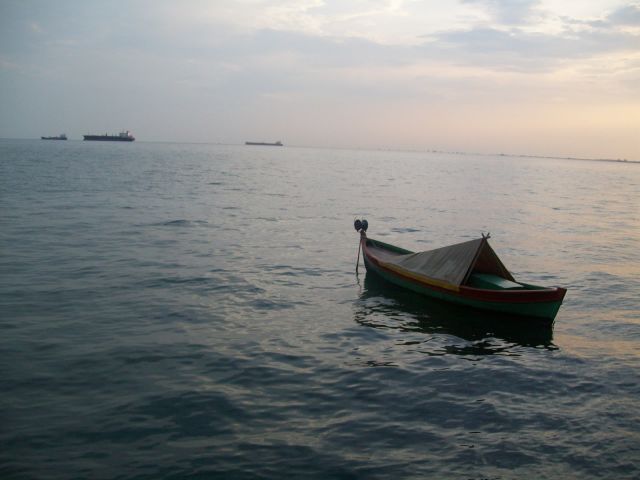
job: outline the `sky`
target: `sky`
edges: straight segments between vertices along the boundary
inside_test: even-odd
[[[0,0],[0,138],[33,138],[65,132],[73,140],[87,133],[114,133],[127,128],[141,141],[242,143],[246,140],[282,141],[287,145],[351,148],[417,149],[640,160],[640,1],[598,0],[201,0],[58,1]]]

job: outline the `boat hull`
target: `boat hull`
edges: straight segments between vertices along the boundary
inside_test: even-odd
[[[436,286],[411,277],[386,267],[370,251],[367,247],[367,240],[364,236],[361,241],[365,266],[367,270],[400,287],[408,289],[420,294],[445,301],[479,309],[538,319],[552,322],[561,306],[566,290],[558,287],[546,288],[524,285],[532,288],[515,291],[503,290],[487,290],[462,286],[457,290],[453,290]],[[395,251],[405,251],[394,247]]]
[[[123,137],[115,135],[84,135],[84,141],[110,141],[127,142],[131,142],[135,140],[133,137]]]

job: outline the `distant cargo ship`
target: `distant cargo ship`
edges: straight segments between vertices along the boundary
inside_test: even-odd
[[[44,140],[67,140],[67,138],[66,134],[61,134],[57,136],[41,136],[41,139]]]
[[[129,131],[124,131],[116,135],[107,135],[109,134],[101,135],[83,135],[85,141],[120,141],[131,142],[135,140]]]
[[[276,143],[260,142],[251,142],[247,141],[246,143],[245,141],[245,145],[250,145],[269,146],[283,146],[283,143],[280,141],[274,142]]]

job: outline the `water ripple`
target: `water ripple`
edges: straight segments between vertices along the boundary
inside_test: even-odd
[[[0,478],[176,479],[181,478],[342,478],[346,479],[429,478],[632,478],[640,469],[638,347],[640,337],[637,217],[628,211],[640,185],[637,169],[606,164],[415,153],[342,151],[323,149],[249,149],[237,146],[136,143],[125,149],[116,146],[0,140],[0,194],[5,214],[0,216],[0,376],[4,384],[0,402]],[[355,267],[358,238],[350,225],[355,215],[368,217],[371,235],[408,248],[437,247],[492,230],[492,245],[519,279],[568,286],[570,291],[554,325],[524,324],[514,317],[485,314],[426,299],[393,287]]]

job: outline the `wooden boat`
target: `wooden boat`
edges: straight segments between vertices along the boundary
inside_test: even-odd
[[[368,238],[366,234],[367,221],[356,220],[355,225],[361,236],[360,243],[367,272],[372,272],[397,285],[428,296],[451,302],[481,309],[553,321],[561,305],[567,290],[559,287],[544,287],[517,282],[506,268],[488,243],[489,235],[473,240],[428,251],[415,253],[380,241]]]

